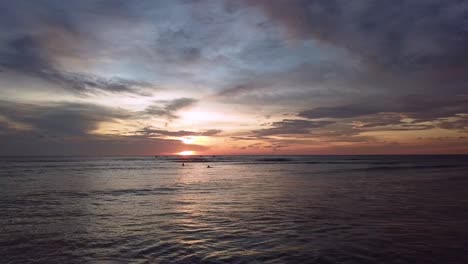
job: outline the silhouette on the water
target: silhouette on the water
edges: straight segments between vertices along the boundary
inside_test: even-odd
[[[207,167],[208,168],[212,168],[209,164]]]
[[[185,166],[184,162],[183,164],[182,162],[182,166]]]

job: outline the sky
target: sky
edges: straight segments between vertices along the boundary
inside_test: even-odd
[[[456,0],[402,0],[388,1],[366,0],[141,0],[34,0],[0,0],[0,155],[165,155],[189,151],[202,155],[241,154],[468,154],[468,2]]]

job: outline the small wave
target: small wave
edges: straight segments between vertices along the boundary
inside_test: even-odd
[[[254,161],[274,162],[288,162],[293,161],[293,159],[287,158],[260,158],[262,159],[257,159]]]
[[[404,166],[381,166],[365,168],[360,168],[348,169],[346,170],[359,171],[377,171],[384,170],[382,171],[395,170],[401,170],[422,169],[428,169],[449,168],[454,168],[467,167],[468,165],[460,164],[454,164],[452,165],[424,165]]]
[[[178,188],[166,187],[162,187],[158,188],[153,188],[131,189],[126,189],[107,191],[99,191],[93,192],[93,194],[100,195],[109,195],[113,196],[126,195],[150,195],[159,194],[157,195],[166,194],[170,194],[178,190]]]

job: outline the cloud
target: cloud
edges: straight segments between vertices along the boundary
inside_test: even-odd
[[[229,138],[234,141],[247,141],[258,140],[263,138],[265,139],[269,139],[265,137],[248,136],[233,136]]]
[[[204,136],[214,136],[219,134],[223,132],[222,130],[218,129],[210,129],[205,131],[204,131],[200,133],[199,134],[199,135]]]
[[[241,94],[239,93],[249,92],[256,88],[258,88],[257,86],[255,87],[252,86],[247,84],[239,84],[241,85],[236,85],[234,86],[223,90],[218,93],[218,96],[231,96]]]
[[[457,130],[461,131],[468,132],[468,116],[466,115],[462,115],[464,116],[458,116],[453,120],[444,120],[437,124],[438,127],[449,130]]]
[[[9,102],[0,102],[0,129],[3,137],[32,139],[41,136],[42,143],[60,146],[52,140],[78,138],[90,144],[107,141],[120,146],[119,140],[132,142],[139,146],[156,140],[182,136],[230,136],[240,144],[245,140],[256,140],[251,147],[284,149],[301,148],[312,142],[345,143],[377,143],[388,137],[409,137],[421,132],[459,136],[466,131],[464,115],[468,113],[466,84],[468,80],[467,21],[468,4],[455,0],[405,0],[393,1],[355,0],[307,0],[171,1],[96,1],[88,0],[67,2],[50,0],[38,1],[0,1],[0,96]],[[222,112],[231,115],[233,119],[209,122],[214,127],[223,126],[224,133],[217,129],[184,127],[178,115],[199,102],[195,98],[203,98],[209,111],[218,111],[214,107],[221,107]],[[137,113],[95,104],[111,105],[117,97],[122,106],[131,108],[145,105],[151,98],[135,98],[148,95],[155,96],[158,91],[163,98],[179,94],[182,98],[155,102]],[[98,137],[95,133],[103,123],[112,123],[116,131],[127,131],[126,135]],[[178,130],[159,129],[164,125],[153,123],[162,119],[177,123]],[[270,120],[280,120],[255,129],[256,122],[264,123]],[[177,148],[174,142],[157,141],[163,145]],[[144,128],[148,123],[157,126]]]
[[[426,121],[433,121],[439,118],[444,118],[466,113],[468,112],[468,97],[454,97],[437,98],[414,96],[407,96],[398,99],[388,98],[377,98],[374,100],[371,98],[366,101],[359,103],[338,106],[326,107],[318,107],[313,109],[300,112],[298,116],[311,119],[324,118],[349,118],[386,113],[398,113],[407,117],[412,118],[419,122]],[[378,115],[377,117],[382,117],[382,115]]]
[[[105,122],[113,122],[120,119],[128,119],[132,117],[130,113],[117,109],[109,108],[91,104],[69,103],[49,103],[46,105],[42,105],[10,102],[6,101],[0,101],[0,116],[3,116],[10,123],[22,126],[34,133],[49,136],[82,136],[90,133],[97,129],[100,123]]]
[[[93,133],[104,122],[114,123],[135,118],[135,113],[129,112],[116,108],[111,108],[90,104],[68,103],[64,102],[60,103],[32,104],[0,101],[0,141],[3,145],[0,149],[0,155],[139,155],[172,154],[182,151],[187,147],[178,140],[155,137],[156,131],[145,130],[137,135],[105,135]],[[159,131],[158,136],[187,135],[214,135],[220,133],[220,130],[208,130],[200,132],[186,132],[172,133],[168,131]],[[191,145],[191,149],[197,151],[208,150],[207,146]]]
[[[181,130],[177,131],[172,131],[160,129],[149,127],[144,127],[143,129],[139,130],[136,131],[136,134],[141,134],[146,136],[157,137],[163,136],[176,137],[197,136],[214,136],[222,132],[222,130],[214,129],[212,129],[200,132],[192,131]]]
[[[147,95],[143,88],[150,86],[152,84],[142,81],[129,80],[121,78],[105,78],[95,75],[63,71],[56,68],[52,59],[38,42],[39,40],[32,36],[23,36],[8,42],[9,49],[0,53],[0,67],[5,71],[13,71],[42,79],[58,86],[62,88],[71,90],[75,92],[88,93],[93,93],[101,91],[116,93],[133,93],[141,95]]]
[[[354,53],[358,54],[373,64],[386,69],[400,72],[409,71],[439,69],[448,69],[454,67],[461,67],[466,71],[468,64],[466,59],[468,55],[465,48],[468,43],[468,37],[462,34],[468,23],[464,17],[468,7],[466,3],[454,0],[442,1],[431,0],[423,1],[404,0],[396,2],[381,2],[366,0],[353,1],[339,0],[326,1],[318,0],[294,0],[290,1],[246,0],[248,4],[259,8],[274,21],[283,26],[288,37],[295,39],[317,39],[337,46],[344,47]]]
[[[229,86],[224,88],[216,94],[227,99],[239,97],[243,100],[248,99],[248,97],[257,94],[255,93],[264,94],[270,92],[290,93],[297,92],[309,91],[323,94],[327,92],[323,90],[323,86],[331,89],[330,93],[336,93],[336,87],[342,86],[352,89],[352,87],[348,87],[350,83],[356,83],[356,76],[361,76],[363,73],[358,70],[343,62],[331,61],[322,61],[319,63],[302,63],[293,67],[276,71],[259,74],[255,73],[247,74]]]
[[[302,117],[311,119],[320,118],[344,118],[353,117],[378,113],[384,110],[379,106],[357,105],[343,105],[345,106],[333,107],[318,107],[311,110],[307,110],[299,113],[299,116]]]
[[[164,116],[168,118],[169,119],[175,119],[179,117],[174,113],[179,110],[193,106],[196,102],[197,104],[198,100],[191,98],[179,98],[169,101],[165,101],[159,102],[155,105],[150,106],[145,109],[145,113],[149,115]],[[160,106],[161,103],[165,104],[163,105],[165,106]]]
[[[253,131],[254,135],[261,136],[286,135],[309,134],[311,129],[323,127],[334,123],[336,122],[331,121],[313,121],[297,119],[283,119],[285,120],[271,123],[272,128],[261,129]]]
[[[435,122],[441,118],[453,117],[459,114],[468,113],[466,87],[468,79],[468,54],[465,47],[468,43],[468,37],[463,33],[468,23],[464,16],[468,9],[468,5],[459,1],[420,1],[404,0],[397,3],[362,0],[358,1],[347,1],[295,0],[289,1],[245,0],[245,4],[258,10],[268,17],[268,23],[280,26],[286,39],[300,45],[314,41],[348,51],[348,56],[316,65],[306,64],[277,73],[254,76],[221,92],[222,95],[241,97],[237,102],[247,102],[250,97],[265,104],[292,104],[296,100],[295,106],[304,107],[298,116],[309,119],[330,118],[336,120],[358,120],[365,116],[374,116],[375,121],[363,126],[377,126],[377,119],[386,114],[401,115],[400,120],[380,120],[381,125],[395,125],[394,129],[431,129],[431,125],[400,124],[403,118],[411,118],[418,122]]]
[[[84,137],[63,138],[41,137],[30,133],[20,132],[15,134],[0,134],[0,140],[2,143],[2,148],[0,148],[0,155],[39,156],[47,155],[51,156],[72,155],[114,156],[129,155],[165,155],[177,153],[186,150],[187,146],[178,140],[129,136],[99,136],[95,135]],[[207,151],[208,147],[197,145],[190,145],[190,149],[196,151]]]
[[[363,116],[359,118],[353,118],[353,123],[361,129],[368,128],[382,127],[394,125],[399,125],[404,124],[402,120],[405,117],[401,114],[397,113],[378,113],[378,114]]]

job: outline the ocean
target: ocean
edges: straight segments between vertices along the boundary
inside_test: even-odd
[[[162,156],[158,157],[0,157],[0,263],[439,263],[468,263],[468,156],[195,156],[189,157]]]

